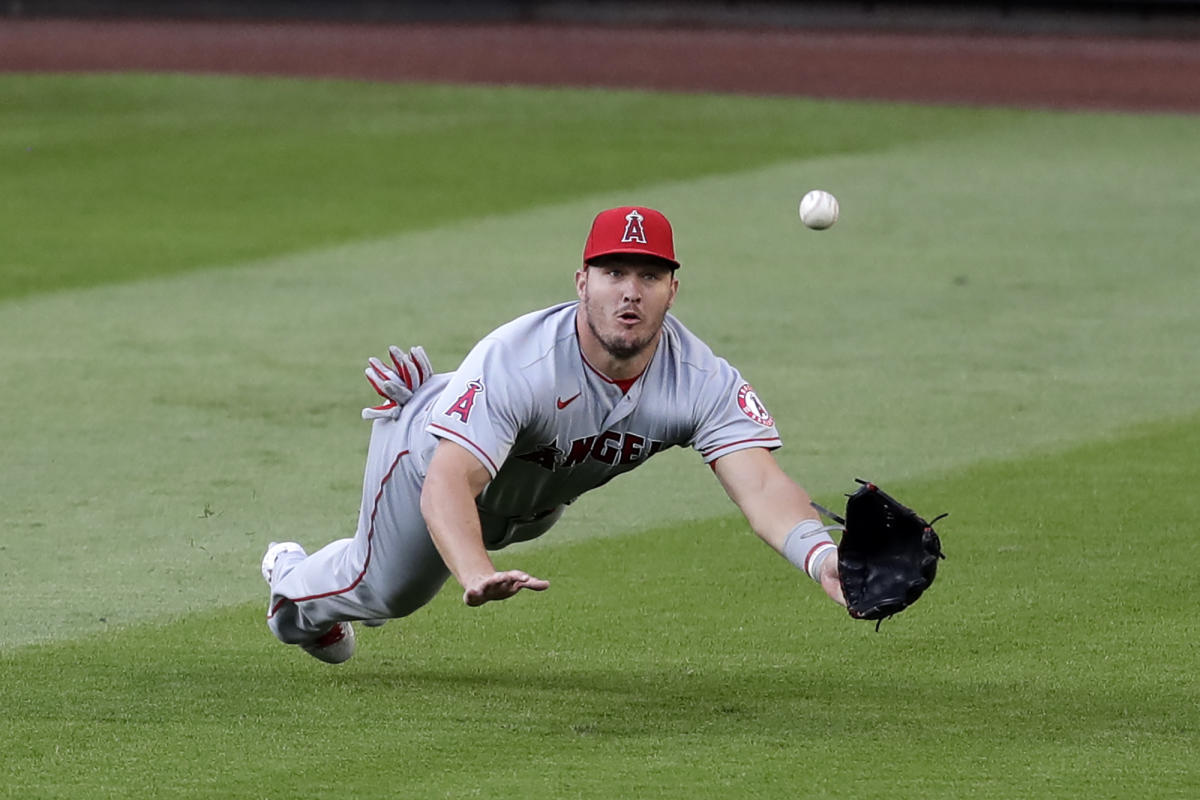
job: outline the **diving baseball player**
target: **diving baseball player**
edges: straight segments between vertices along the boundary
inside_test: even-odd
[[[373,420],[357,533],[309,555],[296,542],[271,543],[261,569],[270,586],[268,625],[278,638],[332,664],[344,661],[354,653],[354,619],[374,624],[408,615],[430,601],[451,574],[463,588],[467,606],[505,599],[524,589],[544,591],[550,583],[519,570],[498,571],[487,552],[544,534],[577,496],[637,467],[666,447],[689,446],[700,454],[760,537],[820,584],[831,598],[842,605],[834,543],[803,489],[785,475],[770,452],[782,443],[770,413],[739,372],[668,314],[678,289],[672,229],[663,214],[643,206],[604,210],[594,219],[575,280],[578,299],[519,317],[482,338],[454,373],[435,375],[418,347],[409,355],[393,348],[394,373],[373,360],[367,377],[394,402],[363,412]]]

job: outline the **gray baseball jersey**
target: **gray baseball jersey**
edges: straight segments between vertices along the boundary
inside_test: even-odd
[[[668,446],[691,446],[709,463],[734,451],[755,447],[776,448],[782,443],[769,412],[740,373],[668,313],[656,351],[643,374],[625,388],[587,364],[576,338],[576,302],[568,302],[523,316],[495,330],[476,345],[454,373],[435,376],[419,388],[396,420],[375,421],[365,475],[358,533],[311,555],[273,585],[271,627],[283,641],[301,641],[337,620],[406,615],[430,599],[449,574],[433,547],[419,509],[421,482],[440,439],[456,442],[476,456],[493,478],[476,500],[487,548],[494,549],[543,534],[577,496],[635,468]]]
[[[737,450],[752,447],[778,448],[781,441],[772,419],[752,388],[728,362],[718,357],[674,317],[667,315],[660,343],[647,369],[626,391],[588,364],[577,343],[575,301],[521,316],[484,338],[471,352],[424,414],[428,434],[458,443],[474,454],[494,477],[476,503],[482,513],[503,519],[547,512],[636,467],[664,448],[686,445],[695,448],[707,462]]]

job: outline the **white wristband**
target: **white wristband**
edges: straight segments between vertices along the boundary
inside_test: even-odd
[[[815,581],[819,581],[819,568],[829,554],[836,551],[836,546],[829,534],[831,530],[841,530],[841,526],[831,525],[827,526],[815,519],[805,519],[796,525],[788,534],[784,542],[783,555],[795,567],[804,571]]]
[[[809,560],[808,575],[815,581],[820,582],[820,575],[823,564],[828,557],[836,557],[837,547],[832,542],[824,545],[818,550],[813,553]]]

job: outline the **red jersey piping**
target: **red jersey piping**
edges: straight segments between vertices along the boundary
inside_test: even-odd
[[[401,458],[411,451],[405,450],[398,454],[380,483],[380,487],[374,498],[367,538],[368,543],[366,556],[362,570],[358,574],[348,586],[322,593],[296,598],[282,598],[271,608],[268,614],[268,620],[273,616],[285,602],[299,603],[341,594],[351,591],[362,581],[370,564],[372,552],[372,542],[375,531],[375,523],[385,486],[391,478]]]

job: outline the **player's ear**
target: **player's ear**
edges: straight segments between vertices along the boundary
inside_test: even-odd
[[[577,294],[582,301],[584,299],[588,273],[588,265],[584,264],[575,272],[575,281]]]
[[[669,297],[668,298],[667,308],[670,309],[674,304],[677,294],[679,286],[678,280],[675,276],[674,271],[672,271],[670,280],[671,280]]]

